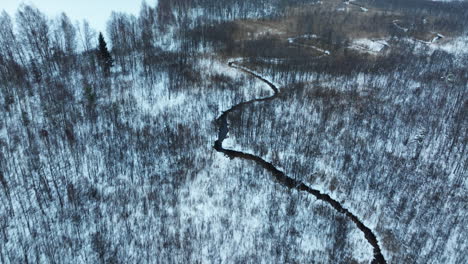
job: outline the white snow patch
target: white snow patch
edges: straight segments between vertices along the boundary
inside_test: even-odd
[[[306,34],[300,36],[288,38],[288,42],[294,45],[299,46],[305,47],[307,48],[311,48],[323,53],[326,55],[330,55],[331,54],[330,51],[322,49],[313,45],[309,45],[297,43],[294,41],[301,38],[306,39],[316,39],[320,38],[316,35],[314,34]]]
[[[398,20],[394,20],[393,23],[393,25],[397,27],[399,29],[405,32],[407,32],[410,30],[407,28],[403,27],[398,24],[396,24],[400,21]]]
[[[452,54],[467,54],[468,52],[468,36],[460,36],[462,37],[457,37],[449,41],[437,45],[438,48]]]
[[[349,233],[348,239],[353,246],[353,257],[360,263],[367,263],[368,261],[373,259],[373,249],[371,245],[369,244],[365,238],[364,234],[359,229],[355,228]]]
[[[440,40],[433,42],[418,40],[410,38],[405,38],[404,41],[418,44],[420,45],[416,45],[416,52],[425,52],[429,55],[436,50],[442,50],[454,55],[461,55],[468,54],[468,36],[460,36],[453,38],[445,38],[444,41],[440,41]],[[460,58],[462,57],[457,57]]]
[[[166,83],[167,80],[164,79],[158,83],[150,89],[146,89],[143,87],[139,87],[139,89],[133,89],[131,94],[136,101],[138,105],[142,112],[147,113],[152,115],[156,115],[164,111],[184,104],[187,100],[185,93],[172,93],[166,90],[168,86]]]
[[[7,137],[7,133],[6,126],[3,126],[0,130],[0,140],[5,140],[6,142]]]
[[[228,137],[224,139],[223,144],[223,148],[228,149],[234,149],[239,150],[239,148],[238,148],[235,140],[234,137]]]
[[[385,47],[389,47],[388,41],[384,40],[374,40],[362,38],[363,39],[357,39],[353,40],[352,44],[350,47],[354,49],[360,50],[373,53],[378,53],[384,50]]]

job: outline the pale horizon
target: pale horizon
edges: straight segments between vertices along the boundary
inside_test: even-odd
[[[24,3],[25,4],[31,5],[37,8],[51,19],[56,17],[64,11],[73,23],[78,22],[82,23],[83,20],[87,20],[93,29],[106,35],[106,23],[110,16],[112,11],[121,12],[136,15],[138,14],[143,0],[132,1],[114,0],[100,0],[102,1],[90,0],[73,1],[67,0],[5,0],[0,9],[5,11],[14,17],[19,6]],[[155,1],[146,1],[150,5],[154,5]]]

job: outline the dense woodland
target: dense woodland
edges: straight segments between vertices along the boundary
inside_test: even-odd
[[[338,1],[278,0],[247,1],[233,0],[158,0],[157,4],[143,2],[138,16],[114,12],[109,19],[106,32],[97,32],[85,21],[73,22],[65,14],[49,18],[35,6],[21,5],[13,17],[3,11],[0,16],[0,222],[0,263],[371,263],[374,255],[366,238],[347,217],[308,194],[284,187],[273,179],[270,172],[248,160],[232,159],[212,149],[219,130],[216,118],[236,104],[273,95],[264,81],[228,65],[231,60],[278,85],[279,95],[273,100],[248,104],[228,115],[229,130],[226,147],[262,157],[291,177],[329,195],[354,214],[375,234],[387,263],[467,263],[468,235],[466,214],[468,201],[468,2],[382,0]]]

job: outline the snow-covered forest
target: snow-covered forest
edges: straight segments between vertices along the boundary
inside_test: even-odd
[[[468,264],[468,2],[412,0],[255,0],[161,0],[142,4],[138,17],[114,11],[108,21],[106,32],[96,32],[86,21],[74,22],[64,13],[54,18],[43,14],[40,6],[20,5],[15,15],[0,13],[0,263],[419,263]]]

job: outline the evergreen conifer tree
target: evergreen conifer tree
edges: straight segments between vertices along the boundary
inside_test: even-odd
[[[99,57],[101,64],[101,66],[106,76],[110,74],[110,69],[113,65],[113,60],[111,55],[109,51],[108,52],[107,44],[104,39],[102,33],[99,33],[98,42],[99,47],[98,48],[99,53]]]

